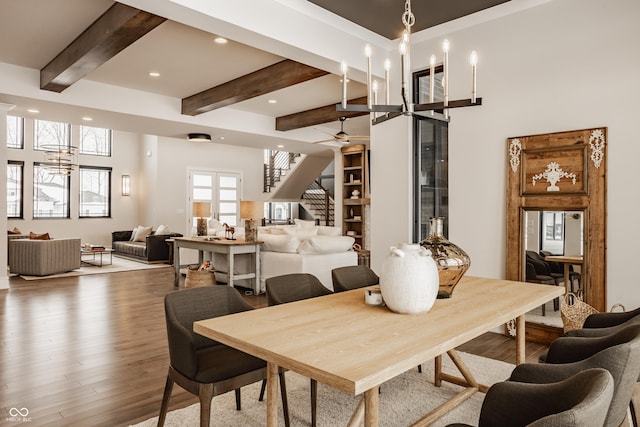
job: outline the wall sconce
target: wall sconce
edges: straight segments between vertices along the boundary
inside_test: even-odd
[[[124,196],[130,196],[130,176],[128,175],[122,175],[121,180],[121,195]]]

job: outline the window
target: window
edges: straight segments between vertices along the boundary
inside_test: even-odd
[[[50,175],[46,167],[39,163],[34,163],[33,218],[70,218],[70,208],[69,204],[70,188],[70,176]]]
[[[7,116],[7,148],[24,149],[24,119],[20,117]]]
[[[64,123],[39,120],[35,120],[35,130],[34,149],[42,150],[44,146],[70,146],[70,125]]]
[[[206,201],[211,202],[212,208],[211,217],[230,226],[238,226],[238,213],[240,194],[240,174],[231,172],[201,171],[191,171],[189,177],[191,185],[191,201]],[[196,225],[196,220],[190,213],[189,220],[192,227]]]
[[[111,139],[112,131],[108,129],[84,126],[80,126],[80,139],[79,150],[81,154],[104,156],[108,157],[111,156]]]
[[[80,195],[79,218],[96,217],[110,217],[111,185],[111,168],[105,168],[85,166],[80,166]]]
[[[9,161],[7,167],[7,218],[22,219],[23,217],[23,179],[24,163],[16,161]]]

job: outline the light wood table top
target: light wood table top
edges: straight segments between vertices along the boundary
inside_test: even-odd
[[[194,331],[267,361],[275,373],[274,366],[280,366],[355,395],[366,392],[365,397],[377,399],[371,392],[381,384],[478,336],[513,319],[518,318],[518,352],[524,353],[524,313],[564,294],[563,288],[528,283],[471,277],[463,277],[451,299],[438,299],[428,313],[417,315],[404,315],[393,313],[386,307],[367,306],[364,302],[364,290],[360,289],[201,321],[194,323]],[[524,355],[519,353],[519,360],[524,362]],[[275,385],[271,396],[277,396]],[[373,405],[377,409],[377,400]]]
[[[552,261],[569,264],[583,264],[583,257],[581,256],[560,256],[550,255],[543,258],[548,261]]]

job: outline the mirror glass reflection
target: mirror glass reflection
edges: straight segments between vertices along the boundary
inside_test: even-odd
[[[524,231],[523,235],[525,252],[522,256],[522,262],[526,263],[526,277],[521,278],[526,281],[545,284],[553,286],[563,286],[569,291],[576,293],[582,293],[582,283],[586,283],[581,276],[581,268],[584,251],[584,212],[580,211],[526,210],[524,217]],[[539,307],[526,315],[526,321],[557,327],[563,327],[559,309],[559,301],[550,301],[543,307]]]

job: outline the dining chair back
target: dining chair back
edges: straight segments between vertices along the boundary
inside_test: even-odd
[[[618,427],[626,417],[627,412],[640,371],[640,325],[632,325],[612,335],[601,337],[562,337],[552,341],[544,363],[538,364],[526,364],[518,365],[511,374],[510,381],[542,384],[560,381],[586,369],[595,368],[604,368],[610,372],[614,381],[614,392],[604,425],[610,427]]]
[[[294,273],[285,275],[277,276],[266,279],[266,292],[268,305],[272,306],[316,297],[333,294],[333,292],[325,287],[318,278],[313,275],[305,273]],[[312,427],[316,426],[317,420],[316,416],[317,410],[317,381],[313,379],[310,380],[311,398]]]
[[[165,313],[170,360],[170,364],[157,426],[163,426],[174,382],[200,399],[200,426],[209,426],[211,403],[213,397],[235,389],[236,409],[241,410],[240,387],[266,379],[266,362],[262,360],[193,332],[193,322],[253,309],[235,289],[225,286],[210,286],[180,290],[165,295]],[[285,421],[288,425],[288,415],[286,395],[283,390],[282,396]],[[281,387],[284,391],[284,378],[281,376]]]
[[[331,273],[334,292],[341,292],[365,287],[379,284],[379,277],[373,270],[366,266],[360,265],[356,265],[352,266],[346,266],[333,269]]]

